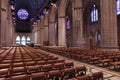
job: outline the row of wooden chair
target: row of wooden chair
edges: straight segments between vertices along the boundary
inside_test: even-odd
[[[50,71],[49,73],[45,72],[34,73],[30,75],[25,75],[13,76],[9,78],[3,79],[4,80],[105,80],[103,78],[103,74],[101,72],[97,72],[90,75],[80,76],[79,76],[72,78],[72,75],[71,75],[67,73],[63,73],[63,74],[59,71]]]
[[[103,77],[103,73],[101,72],[98,72],[94,73],[90,75],[80,76],[75,79],[79,80],[104,80]],[[75,80],[74,78],[73,80]]]
[[[28,71],[24,68],[23,67],[15,68],[11,70],[4,70],[4,72],[0,73],[1,76],[0,77],[3,78],[11,78],[12,76],[27,75],[37,74],[43,72],[50,73],[52,74],[48,74],[48,76],[52,75],[53,72],[55,76],[55,72],[57,76],[57,73],[59,73],[60,77],[69,78],[74,78],[80,76],[82,76],[86,74],[86,67],[82,66],[84,67],[69,68],[67,68],[59,70],[53,70],[49,68],[50,69],[46,69],[38,70],[39,69],[36,65],[36,69],[35,67],[33,68],[34,67],[29,67]]]
[[[74,67],[74,66],[73,62],[65,62],[65,60],[61,59],[58,58],[44,52],[33,49],[29,47],[12,47],[2,53],[2,50],[0,56],[2,60],[0,62],[0,79],[5,78],[5,80],[30,80],[28,79],[35,80],[40,80],[40,79],[44,80],[48,80],[48,78],[52,78],[49,76],[55,75],[59,74],[61,79],[58,80],[62,80],[68,78],[75,78],[77,76],[81,76],[86,74],[86,67],[82,66],[78,67]],[[45,74],[42,77],[44,76],[44,79],[40,78],[41,75],[39,74]],[[53,76],[53,78],[52,79],[56,77],[58,76]]]
[[[69,48],[65,47],[41,47],[41,49],[54,53],[60,55],[74,59],[85,62],[95,64],[96,66],[96,64],[103,67],[107,67],[111,68],[109,67],[114,66],[114,70],[117,70],[118,72],[120,65],[120,51],[106,51],[100,50],[94,49],[96,50],[92,49],[93,50],[89,49],[83,49],[75,48],[67,47]]]

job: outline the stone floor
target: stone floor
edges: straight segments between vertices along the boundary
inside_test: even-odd
[[[104,76],[104,80],[120,80],[120,72],[111,71],[111,70],[105,68],[99,67],[85,63],[75,60],[68,58],[58,55],[52,53],[46,52],[49,54],[53,55],[57,57],[60,57],[62,59],[66,59],[64,60],[70,62],[68,61],[72,62],[71,61],[74,63],[75,67],[78,66],[83,66],[83,65],[87,67],[87,74],[90,74],[95,72],[99,72],[99,71],[103,72]]]

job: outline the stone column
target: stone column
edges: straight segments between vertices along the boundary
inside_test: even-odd
[[[55,22],[50,22],[49,33],[49,38],[50,44],[51,46],[55,46],[56,45],[55,38]]]
[[[32,33],[31,39],[31,43],[35,43],[35,28],[33,28]]]
[[[37,27],[37,44],[41,43],[40,42],[40,38],[39,35],[40,37],[39,32],[40,25],[39,27],[40,23],[41,22],[38,22]]]
[[[1,47],[1,18],[0,20],[0,49]],[[1,8],[1,0],[0,1],[0,10]],[[1,17],[1,10],[0,12],[0,19]]]
[[[77,46],[81,48],[86,48],[86,45],[84,36],[83,31],[83,8],[82,4],[83,6],[82,2],[84,1],[80,0],[74,0],[73,5],[73,10],[72,8],[73,12],[73,43],[74,45],[72,46]]]
[[[48,45],[48,25],[45,25],[44,28],[44,44],[47,45]]]
[[[37,28],[38,27],[34,26],[34,36],[33,34],[34,39],[35,40],[33,40],[36,45],[37,41]]]
[[[66,46],[66,34],[65,21],[65,16],[60,16],[58,19],[58,46]]]
[[[101,47],[104,48],[111,49],[111,48],[113,49],[116,48],[114,49],[118,48],[118,44],[117,31],[117,23],[116,19],[117,21],[116,10],[116,0],[100,0],[101,11],[100,9],[101,13]]]
[[[42,33],[41,34],[41,29],[40,27],[39,32],[40,42],[38,43],[42,44],[41,38],[42,39],[41,35]]]
[[[49,17],[49,16],[48,12],[47,12],[44,17],[43,27],[44,29],[44,39],[43,43],[46,47],[47,46],[49,45],[48,36],[48,25],[49,19],[48,21]]]
[[[40,44],[42,44],[43,46],[44,36],[45,38],[44,33],[44,16],[41,21],[40,28],[40,37],[41,41],[40,39]]]
[[[43,45],[44,37],[44,28],[40,28],[40,44]]]
[[[1,0],[1,46],[6,46],[6,33],[7,19],[7,6],[8,8],[7,4],[7,0]]]
[[[9,13],[10,15],[9,10],[8,6],[9,6],[8,0],[5,2],[7,3],[6,6],[6,12],[7,16],[6,14],[6,19],[5,32],[5,45],[6,47],[9,46],[10,40],[10,34],[11,36],[9,25],[10,25],[9,22],[9,15],[10,17]],[[9,36],[8,34],[9,32]]]
[[[40,20],[39,23],[38,32],[39,44],[41,44],[41,31],[40,30],[42,26],[40,25],[42,25]]]

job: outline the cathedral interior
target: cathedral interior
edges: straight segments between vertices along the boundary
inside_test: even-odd
[[[0,0],[0,80],[120,80],[120,0]]]

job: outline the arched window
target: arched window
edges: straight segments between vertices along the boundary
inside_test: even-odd
[[[31,40],[29,36],[28,36],[26,40],[27,40],[27,44],[29,44]]]
[[[24,45],[26,45],[26,40],[25,36],[22,36],[21,40],[21,44]]]
[[[16,44],[20,44],[20,36],[17,36],[16,39]]]
[[[91,9],[91,15],[90,13],[91,22],[94,22],[98,21],[98,10],[96,6],[97,5],[93,5]]]
[[[67,17],[66,23],[67,29],[70,29],[71,27],[70,19],[68,18]]]
[[[117,10],[117,15],[119,15],[120,13],[120,0],[117,0],[117,8],[116,6]]]

